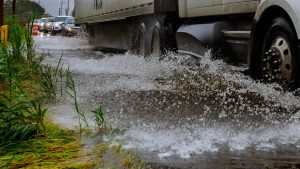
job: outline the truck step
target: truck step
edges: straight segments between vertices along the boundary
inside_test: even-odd
[[[222,31],[223,35],[227,38],[234,39],[250,39],[250,37],[251,31]]]

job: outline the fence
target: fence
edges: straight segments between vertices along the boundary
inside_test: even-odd
[[[3,43],[7,43],[8,37],[8,26],[6,25],[2,26],[0,28],[0,41]]]

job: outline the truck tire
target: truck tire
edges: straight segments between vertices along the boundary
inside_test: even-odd
[[[294,88],[298,79],[297,74],[298,65],[297,46],[297,42],[295,30],[288,20],[282,17],[277,17],[271,22],[270,26],[265,35],[262,46],[261,59],[261,70],[262,78],[265,82],[272,83],[278,83],[286,90]]]
[[[136,54],[142,56],[146,56],[146,50],[147,52],[146,43],[146,25],[143,23],[141,23],[138,29],[138,33],[136,38],[137,38],[135,47],[136,49]]]
[[[165,38],[164,29],[163,31],[161,25],[158,21],[154,26],[152,30],[151,43],[151,56],[160,57],[164,54],[165,50]]]

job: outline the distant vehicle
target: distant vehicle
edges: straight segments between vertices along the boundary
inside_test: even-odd
[[[54,17],[49,17],[51,18],[48,18],[44,25],[44,27],[43,32],[46,33],[50,32],[51,34],[52,31],[54,19]]]
[[[68,18],[65,23],[62,24],[62,30],[61,32],[63,36],[73,36],[77,34],[80,28],[81,27],[75,26],[75,20],[72,16],[71,18]]]
[[[34,25],[39,25],[40,21],[40,19],[34,19],[33,24]],[[30,23],[30,25],[31,25],[31,24]]]
[[[39,22],[39,31],[43,31],[44,25],[47,20],[47,18],[41,18]]]
[[[62,24],[65,23],[68,18],[72,18],[72,16],[58,16],[54,18],[53,27],[52,32],[53,34],[60,33],[62,29]]]
[[[34,22],[32,23],[39,23],[40,21],[40,19],[34,19]]]

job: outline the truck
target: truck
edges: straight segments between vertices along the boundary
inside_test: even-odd
[[[247,67],[247,73],[254,78],[270,83],[278,83],[285,89],[290,89],[295,87],[299,84],[300,74],[299,70],[300,44],[300,0],[75,0],[75,20],[82,28],[88,32],[90,44],[105,49],[115,49],[129,51],[146,57],[151,55],[160,56],[169,50],[200,57],[207,51],[211,52],[212,57],[216,58],[225,59],[235,64],[243,65]]]

